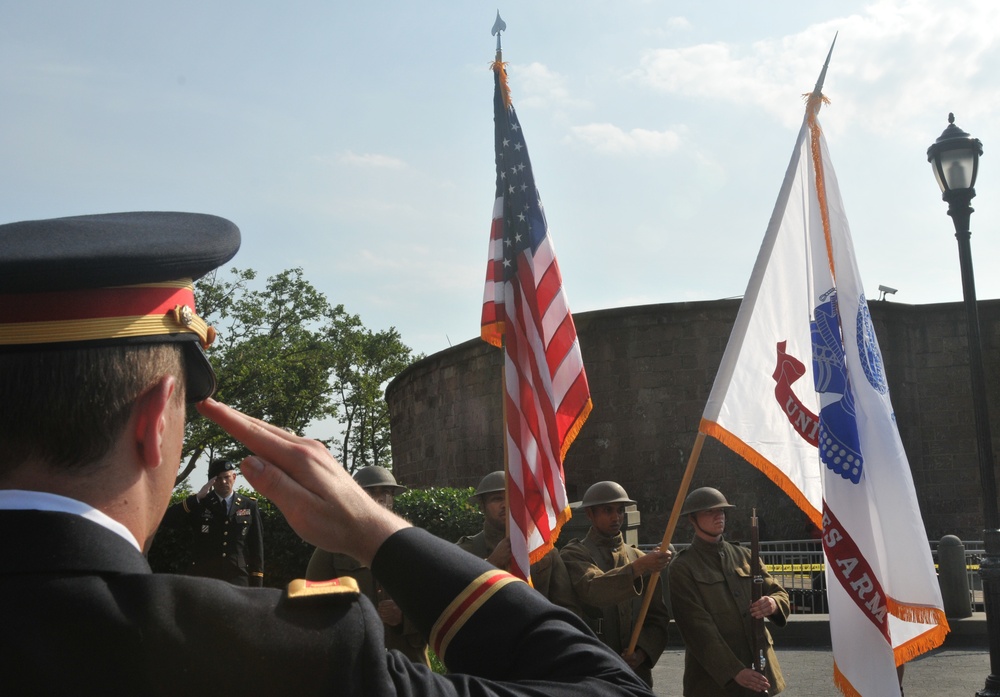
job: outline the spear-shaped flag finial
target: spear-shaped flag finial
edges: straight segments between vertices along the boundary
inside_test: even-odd
[[[839,32],[837,32],[832,43],[820,74],[813,91],[805,94],[803,96],[807,104],[806,112],[809,119],[814,119],[822,105],[830,101],[821,93],[832,54]]]
[[[839,32],[837,32],[832,43],[813,92],[814,96],[821,93],[825,78],[832,54]]]
[[[500,33],[507,28],[506,24],[501,18],[498,9],[497,13],[496,20],[491,30],[491,34],[497,36],[497,46],[496,48],[498,55],[501,51],[501,37]]]

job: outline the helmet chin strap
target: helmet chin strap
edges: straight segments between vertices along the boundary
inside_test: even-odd
[[[702,533],[707,537],[715,539],[719,539],[722,535],[713,533],[708,531],[701,527],[698,521],[697,513],[691,515],[694,526]],[[699,513],[703,511],[699,511]]]

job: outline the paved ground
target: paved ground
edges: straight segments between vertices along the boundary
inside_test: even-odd
[[[972,647],[947,647],[927,653],[908,663],[905,673],[904,688],[906,697],[935,697],[955,696],[972,697],[983,688],[990,668],[988,648]],[[836,697],[841,695],[832,682],[832,654],[829,648],[788,649],[778,647],[778,656],[788,688],[782,693],[782,697]],[[683,649],[669,648],[653,669],[654,691],[655,695],[676,697],[680,695],[683,670]]]

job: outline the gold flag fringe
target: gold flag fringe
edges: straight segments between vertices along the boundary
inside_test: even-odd
[[[499,81],[504,103],[506,108],[511,108],[512,102],[508,82],[506,67],[507,64],[500,59],[498,51],[498,56],[496,60],[491,63],[491,69],[499,75]]]
[[[835,660],[834,665],[834,685],[847,697],[863,697],[854,687],[844,674],[840,670]]]
[[[593,408],[593,400],[589,398],[571,427],[567,432],[560,451],[560,467],[564,461],[567,453],[589,416]]]
[[[894,648],[895,661],[897,666],[942,645],[950,628],[943,610],[935,607],[910,605],[888,598],[888,609],[890,613],[904,621],[917,623],[934,625],[931,629],[903,644]]]
[[[503,348],[503,339],[505,331],[505,321],[498,321],[481,327],[481,339],[490,344],[498,348]]]
[[[815,185],[817,197],[820,208],[830,270],[836,284],[836,270],[833,259],[832,238],[825,186],[825,173],[822,160],[822,150],[820,146],[820,140],[822,133],[817,117],[822,104],[828,104],[829,100],[820,93],[812,93],[807,101],[808,117],[811,139],[811,151],[815,175]]]
[[[781,489],[810,519],[813,524],[819,529],[823,529],[822,514],[805,497],[802,493],[780,469],[759,453],[736,436],[715,422],[702,419],[699,426],[699,431],[705,435],[713,437],[759,470]]]
[[[555,548],[555,542],[558,538],[564,525],[572,518],[572,512],[571,508],[567,506],[557,517],[556,524],[548,541],[540,547],[529,553],[529,564],[534,564],[541,560],[548,553]]]

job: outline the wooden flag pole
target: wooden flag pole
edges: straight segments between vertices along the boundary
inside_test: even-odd
[[[684,501],[687,495],[706,435],[699,431],[693,446],[677,495],[660,547],[664,551],[668,548],[680,516]],[[646,590],[641,608],[635,624],[627,652],[629,654],[634,653],[643,624],[653,597],[653,591],[661,573],[657,571],[651,574]]]
[[[505,522],[505,533],[508,540],[510,537],[510,519],[511,513],[509,495],[508,439],[507,426],[506,385],[506,346],[505,337],[501,337],[503,362],[501,366],[501,392],[502,414],[502,430],[501,434],[503,451],[504,487],[505,511],[506,511]],[[510,571],[510,564],[508,564],[508,568],[503,570]]]

